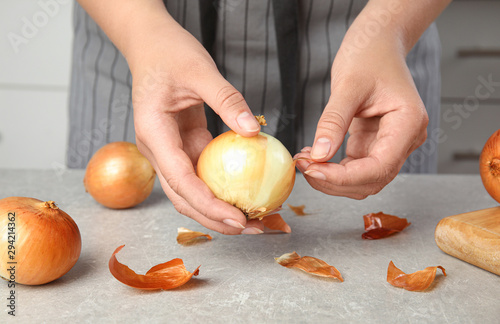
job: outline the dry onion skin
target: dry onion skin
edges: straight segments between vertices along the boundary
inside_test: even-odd
[[[489,138],[485,144],[481,153],[479,162],[480,166],[480,173],[483,185],[487,191],[491,196],[495,200],[500,203],[500,128]]]
[[[124,246],[124,244],[115,250],[110,259],[108,264],[110,272],[116,279],[124,284],[134,288],[145,290],[164,290],[173,289],[181,286],[188,282],[193,276],[197,276],[199,273],[199,267],[192,272],[187,271],[182,260],[178,258],[169,261],[152,267],[144,276],[136,273],[127,266],[121,263],[117,260],[116,255]]]
[[[90,160],[87,166],[84,181],[84,185],[88,193],[97,201],[104,206],[115,209],[121,209],[133,207],[146,200],[151,193],[153,189],[156,174],[150,163],[138,150],[135,144],[127,142],[113,142],[104,146],[97,151]]]
[[[276,230],[281,231],[287,233],[291,233],[291,229],[289,225],[284,221],[280,214],[271,214],[273,215],[269,215],[262,219],[262,222],[265,227],[271,230]]]
[[[363,239],[379,239],[384,238],[393,234],[401,231],[410,225],[406,218],[401,218],[393,215],[385,214],[382,212],[377,213],[371,213],[363,216],[365,228],[365,233],[361,234]]]
[[[388,267],[387,278],[387,282],[396,287],[402,288],[406,290],[413,291],[422,291],[428,289],[434,280],[436,275],[436,272],[438,268],[442,271],[444,276],[446,276],[445,270],[442,266],[438,266],[428,267],[423,270],[418,271],[410,274],[405,273],[395,266],[391,260]]]
[[[53,201],[44,202],[35,198],[19,197],[9,197],[0,200],[0,276],[8,280],[27,285],[41,285],[56,280],[68,272],[76,263],[79,258],[81,250],[81,238],[78,226],[69,215],[57,207]],[[13,271],[8,270],[14,267]]]
[[[212,240],[212,237],[208,234],[196,231],[193,231],[183,227],[178,228],[177,242],[182,245],[191,245],[195,243],[198,243],[202,241]]]
[[[290,209],[298,216],[305,216],[310,214],[305,212],[304,213],[305,205],[295,206],[288,204],[287,204]]]
[[[301,257],[295,252],[283,254],[281,257],[275,258],[276,262],[285,267],[290,268],[296,268],[301,270],[312,275],[323,277],[339,279],[342,283],[344,280],[342,276],[338,270],[324,261],[320,259],[314,257],[308,256]]]
[[[295,162],[290,154],[283,144],[275,138],[262,132],[252,137],[244,137],[231,130],[218,136],[209,143],[202,152],[197,163],[197,174],[207,185],[216,197],[229,203],[238,208],[250,219],[262,219],[266,216],[277,212],[291,193],[295,180]]]

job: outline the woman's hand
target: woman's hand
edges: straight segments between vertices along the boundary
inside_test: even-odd
[[[332,65],[331,76],[331,95],[318,124],[313,147],[306,147],[295,158],[303,158],[296,163],[298,167],[312,187],[327,194],[362,199],[377,193],[394,179],[410,154],[426,140],[428,117],[405,61],[406,55],[426,28],[449,2],[449,0],[441,0],[430,3],[425,2],[372,0],[367,5],[348,31]],[[347,157],[338,164],[325,162],[332,158],[340,147],[347,132],[349,133],[346,149]]]
[[[262,233],[263,224],[256,220],[248,221],[240,210],[223,201],[216,198],[202,180],[197,177],[195,167],[199,156],[212,137],[207,128],[203,102],[207,103],[231,129],[243,136],[254,136],[260,131],[260,126],[254,117],[241,94],[222,77],[210,55],[198,41],[178,24],[167,12],[161,0],[145,1],[134,0],[125,2],[114,0],[103,1],[91,0],[79,0],[124,55],[129,65],[133,78],[132,94],[137,146],[155,168],[163,189],[177,210],[181,213],[190,217],[206,227],[225,234],[251,234]]]
[[[158,35],[147,35],[157,41],[141,50],[137,55],[131,54],[129,60],[133,77],[133,99],[136,140],[139,149],[150,161],[156,170],[162,186],[165,192],[179,212],[192,218],[206,227],[225,234],[258,233],[263,227],[260,221],[247,221],[244,215],[236,208],[216,198],[209,189],[196,175],[195,167],[202,150],[212,138],[207,128],[203,103],[206,102],[223,120],[234,131],[244,136],[256,135],[260,128],[241,94],[222,77],[211,57],[197,40],[177,24],[174,20],[170,19],[163,29],[157,28],[154,32]]]
[[[298,160],[297,165],[312,187],[327,194],[362,199],[378,192],[394,178],[411,152],[423,143],[426,138],[427,114],[403,59],[394,55],[380,55],[373,52],[346,59],[339,52],[332,68],[332,94],[319,122],[313,148],[306,148],[296,156],[310,160]],[[328,161],[340,147],[348,130],[350,135],[347,142],[346,151],[347,157],[338,164],[332,163],[315,163]]]

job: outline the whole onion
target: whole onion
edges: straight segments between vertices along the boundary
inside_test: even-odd
[[[78,227],[72,218],[56,206],[53,201],[44,202],[38,199],[22,197],[8,197],[0,200],[0,275],[5,279],[28,285],[38,285],[50,282],[66,274],[75,264],[80,256],[81,248],[81,237]]]
[[[488,193],[498,202],[500,203],[500,128],[488,139],[484,146],[480,156],[480,173],[483,184]]]
[[[97,151],[90,160],[87,166],[84,181],[84,185],[88,193],[98,202],[107,207],[117,209],[129,208],[137,205],[147,199],[153,189],[156,173],[148,160],[140,153],[135,144],[127,142],[113,142],[104,146]]]
[[[197,163],[197,174],[209,187],[216,197],[227,202],[240,209],[249,219],[262,218],[278,210],[291,193],[295,179],[295,162],[288,151],[279,140],[262,132],[252,137],[243,137],[232,131],[228,131],[218,136],[209,143],[202,152]]]

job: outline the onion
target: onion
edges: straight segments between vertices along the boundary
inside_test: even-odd
[[[498,202],[500,202],[500,128],[488,139],[481,153],[480,158],[480,173],[483,184],[488,193]]]
[[[262,132],[253,137],[244,137],[232,131],[228,131],[218,136],[209,143],[202,152],[197,163],[197,174],[209,187],[216,197],[227,202],[240,209],[249,219],[262,218],[279,210],[281,206],[291,193],[295,179],[295,162],[288,151],[279,140]]]
[[[151,193],[153,188],[156,174],[150,163],[138,150],[135,144],[127,142],[113,142],[104,146],[97,151],[90,160],[87,166],[84,181],[84,185],[88,193],[98,202],[107,207],[117,209],[129,208],[137,205],[147,199]]]
[[[75,264],[80,256],[81,248],[81,237],[78,227],[72,218],[56,206],[53,201],[43,202],[37,199],[22,197],[8,197],[0,200],[0,230],[2,234],[0,241],[0,275],[5,279],[28,285],[38,285],[50,282],[59,278],[68,272]]]

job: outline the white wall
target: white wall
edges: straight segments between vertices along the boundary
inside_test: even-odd
[[[454,1],[445,11],[437,21],[443,49],[442,60],[442,85],[441,126],[443,142],[439,145],[439,158],[438,173],[462,173],[477,174],[479,170],[478,158],[486,141],[500,126],[500,47],[500,1]],[[470,55],[459,55],[464,51],[468,51]],[[492,80],[491,85],[486,85],[488,80]],[[484,55],[485,51],[491,54]]]
[[[50,168],[59,167],[64,164],[67,138],[67,109],[71,54],[72,32],[72,14],[73,0],[17,0],[0,2],[0,168]]]

